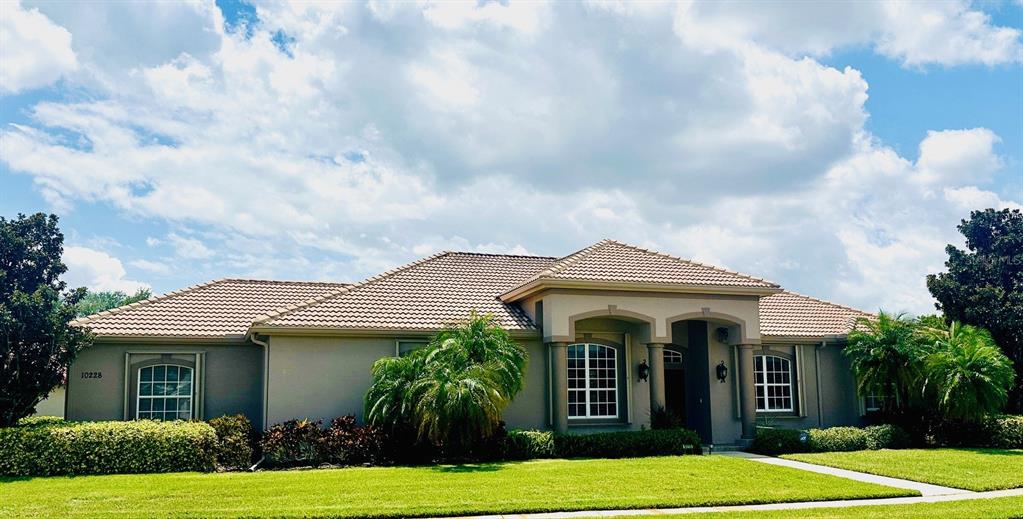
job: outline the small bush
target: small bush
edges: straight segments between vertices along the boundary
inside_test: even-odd
[[[674,412],[661,406],[650,413],[651,423],[651,429],[671,429],[682,428],[685,424],[683,418]]]
[[[514,430],[509,432],[502,442],[501,457],[510,460],[540,459],[556,457],[554,433],[549,431],[538,431],[528,430],[524,431]]]
[[[883,449],[900,449],[909,447],[911,443],[910,435],[903,429],[895,425],[887,424],[881,425],[869,426],[864,429],[866,435],[865,442],[866,449],[874,450]]]
[[[319,463],[321,459],[320,445],[323,433],[321,428],[322,420],[290,420],[273,426],[265,432],[260,444],[267,461],[272,466],[293,466],[314,465]]]
[[[992,447],[1011,449],[1023,449],[1023,416],[1019,415],[1004,415],[988,418],[986,430],[988,438],[987,444]]]
[[[783,454],[805,452],[809,450],[806,432],[795,429],[783,429],[758,427],[756,435],[749,450],[755,453],[773,456]]]
[[[0,429],[0,474],[8,476],[39,476],[196,471],[211,471],[215,468],[217,441],[215,430],[206,423],[177,421],[169,422],[149,421],[67,422],[60,420],[27,419],[23,425]]]
[[[21,427],[37,426],[42,425],[53,425],[66,423],[63,418],[56,416],[29,416],[31,417],[26,417],[19,420],[17,425]]]
[[[357,424],[354,416],[348,415],[333,419],[331,425],[322,435],[321,442],[321,452],[324,460],[331,463],[346,465],[352,465],[368,463],[376,463],[381,461],[385,439],[380,428],[369,425],[363,426]]]
[[[252,464],[254,435],[250,421],[244,415],[226,415],[211,419],[207,422],[216,431],[217,439],[217,462],[222,468],[240,470],[246,469]]]
[[[701,442],[696,433],[685,429],[665,429],[587,434],[579,435],[566,434],[554,436],[555,453],[559,457],[621,458],[629,457],[692,454],[701,452]]]
[[[867,448],[867,435],[864,429],[853,427],[833,427],[824,429],[811,429],[807,431],[808,445],[811,451],[820,452],[835,452],[863,450]]]

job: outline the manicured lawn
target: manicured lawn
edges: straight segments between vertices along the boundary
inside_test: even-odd
[[[783,519],[835,519],[873,517],[881,517],[893,519],[914,519],[935,518],[980,519],[1019,518],[1023,513],[1023,497],[1010,497],[934,503],[870,506],[854,506],[842,508],[812,509],[779,511],[707,513],[661,516],[682,519]]]
[[[240,516],[353,517],[442,515],[741,504],[916,495],[907,491],[716,455],[612,460],[547,460],[512,463],[427,467],[365,468],[250,473],[126,475],[16,479],[0,482],[0,516],[27,517],[109,516],[126,517]]]
[[[951,487],[980,491],[1023,487],[1023,450],[981,449],[908,449],[785,455],[781,457],[817,464]]]

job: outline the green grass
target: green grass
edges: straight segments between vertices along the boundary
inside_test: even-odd
[[[374,468],[210,474],[187,473],[10,479],[0,483],[0,516],[25,517],[117,516],[121,517],[245,516],[360,517],[444,515],[743,504],[917,495],[913,492],[716,455],[608,460],[556,460],[452,466]]]
[[[783,455],[783,458],[880,475],[957,488],[979,491],[1015,488],[1023,487],[1023,450],[983,449],[908,449]]]
[[[1014,518],[1023,517],[1023,496],[981,499],[935,503],[869,506],[854,506],[839,508],[826,508],[778,511],[740,512],[723,512],[657,516],[667,518],[692,519],[704,518],[709,519],[835,519],[873,517],[882,517],[892,519],[929,519],[933,518],[984,519]]]

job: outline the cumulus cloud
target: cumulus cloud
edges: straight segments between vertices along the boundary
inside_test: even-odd
[[[6,4],[0,12],[0,93],[15,93],[25,90],[46,86],[55,82],[65,74],[76,69],[78,65],[75,53],[72,49],[72,35],[68,30],[52,21],[36,9],[26,9],[18,2]]]
[[[910,53],[911,45],[884,47],[894,11],[882,4],[830,4],[837,12],[743,4],[758,13],[738,13],[727,3],[383,4],[260,4],[251,34],[225,31],[219,10],[201,5],[166,7],[150,24],[201,39],[102,59],[97,55],[118,50],[91,26],[78,32],[83,10],[49,14],[70,28],[97,96],[82,100],[38,103],[28,123],[0,130],[0,156],[12,170],[29,175],[49,202],[70,207],[82,201],[104,203],[131,217],[170,222],[175,232],[145,241],[152,247],[168,246],[179,263],[219,269],[214,275],[355,280],[440,249],[561,255],[605,236],[768,277],[797,290],[872,309],[881,306],[919,311],[931,309],[922,276],[941,268],[944,244],[957,241],[954,224],[976,205],[1015,205],[988,185],[1005,167],[996,150],[998,136],[984,128],[936,130],[921,141],[918,159],[903,157],[865,130],[868,81],[856,69],[828,67],[812,57],[843,46],[868,43],[908,65],[943,61]],[[935,25],[981,37],[996,28],[984,23]],[[971,12],[966,4],[941,5],[942,21]],[[164,264],[135,261],[132,266],[161,276]],[[295,40],[284,51],[272,39],[280,32]],[[102,13],[100,27],[131,14]]]
[[[66,246],[62,258],[63,262],[67,265],[68,269],[62,279],[67,282],[69,287],[77,287],[84,286],[93,291],[120,291],[126,293],[133,293],[142,288],[149,289],[150,285],[140,281],[129,279],[121,261],[105,252],[85,247],[75,246]]]

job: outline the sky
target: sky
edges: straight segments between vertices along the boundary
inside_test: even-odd
[[[1023,195],[1023,1],[855,2],[436,2],[294,3],[229,1],[72,3],[20,1],[0,3],[0,216],[41,211],[59,214],[65,237],[66,280],[74,286],[131,292],[142,286],[159,294],[221,277],[356,281],[440,250],[563,256],[606,237],[755,275],[791,290],[872,311],[933,312],[924,276],[944,270],[946,244],[963,244],[955,226],[974,209],[1020,207]]]

